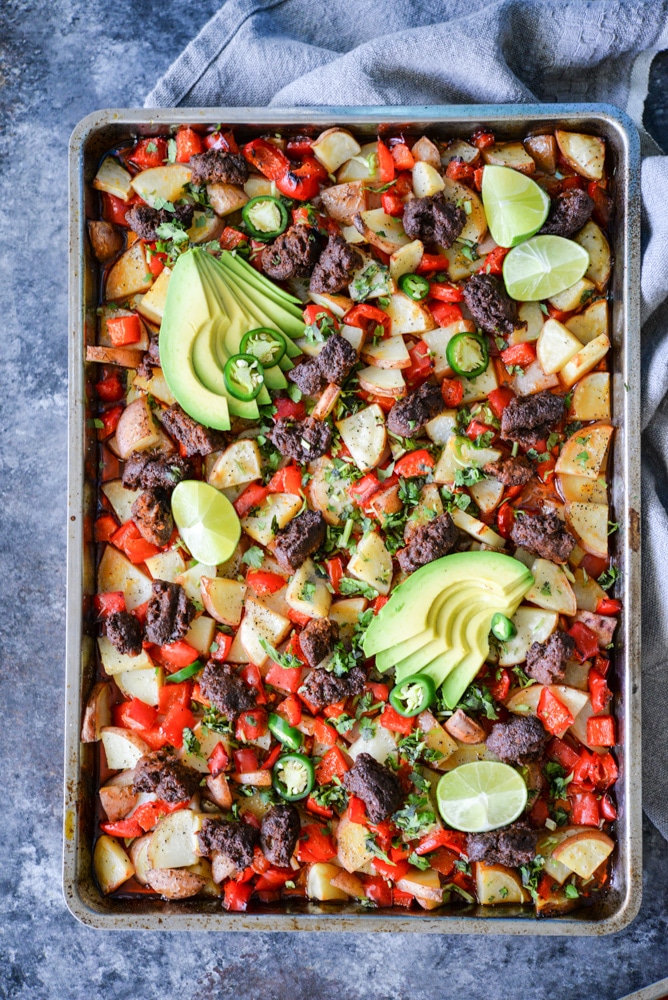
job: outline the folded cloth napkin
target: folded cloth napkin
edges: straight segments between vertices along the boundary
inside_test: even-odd
[[[383,0],[227,0],[147,97],[145,106],[344,106],[548,102],[610,102],[626,110],[641,127],[652,57],[668,45],[668,0],[457,0],[413,0],[401,2]],[[668,245],[668,161],[646,133],[642,132],[644,159],[642,171],[644,250],[642,271],[643,437],[643,637],[644,801],[646,813],[668,839],[668,743],[663,736],[668,711],[668,592],[661,568],[668,566]]]

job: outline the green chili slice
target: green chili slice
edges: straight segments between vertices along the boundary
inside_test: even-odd
[[[242,210],[242,219],[250,236],[258,240],[268,242],[280,235],[288,226],[288,216],[286,208],[278,198],[266,195],[262,195],[252,199],[245,204]]]
[[[166,683],[179,683],[188,679],[202,669],[201,661],[197,660],[191,664],[170,675],[165,678]]]
[[[515,624],[507,616],[502,613],[495,613],[491,622],[491,630],[495,637],[501,641],[507,641],[511,639],[516,635],[517,631]]]
[[[275,713],[270,713],[268,717],[268,728],[275,738],[290,750],[295,751],[299,749],[303,742],[303,737],[301,732],[294,727],[290,726],[286,720],[281,716]]]
[[[248,331],[243,337],[240,344],[240,353],[249,354],[258,359],[264,368],[270,368],[276,365],[284,356],[286,349],[286,341],[282,334],[270,328],[262,327]]]
[[[409,677],[393,688],[389,696],[390,703],[397,713],[404,717],[414,717],[424,711],[433,703],[435,696],[435,686],[433,680],[427,675],[416,674]]]
[[[415,301],[422,301],[428,296],[430,289],[430,284],[428,280],[421,275],[414,273],[408,273],[400,276],[398,282],[400,290],[410,298]]]
[[[238,354],[229,358],[224,367],[224,377],[226,388],[233,397],[242,401],[251,401],[258,396],[264,384],[264,373],[262,365],[253,354]]]
[[[273,767],[272,776],[273,787],[284,800],[289,802],[302,800],[309,795],[315,784],[315,770],[312,762],[305,754],[295,752],[280,756]]]
[[[456,374],[471,379],[480,375],[487,369],[489,360],[489,351],[487,342],[483,336],[476,333],[464,332],[458,334],[451,338],[446,347],[446,356],[448,364]]]

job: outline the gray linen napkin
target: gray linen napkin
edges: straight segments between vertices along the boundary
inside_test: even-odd
[[[610,102],[626,110],[640,126],[652,57],[668,45],[668,0],[502,0],[490,4],[484,0],[403,0],[227,0],[148,96],[146,106],[332,106],[542,102]],[[661,568],[668,566],[668,302],[668,161],[644,131],[642,179],[644,238],[642,277],[643,331],[643,602],[644,803],[646,812],[668,840],[668,744],[663,733],[668,710],[668,593]]]

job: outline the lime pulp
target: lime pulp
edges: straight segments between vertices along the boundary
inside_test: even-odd
[[[484,168],[481,191],[487,221],[492,237],[499,246],[510,248],[533,235],[541,228],[547,217],[550,205],[550,200],[546,192],[532,179],[513,169],[506,167],[488,165]]]
[[[241,528],[237,514],[229,500],[214,487],[196,480],[185,480],[176,486],[172,495],[172,512],[176,526],[192,555],[197,561],[211,565],[218,565],[231,557],[239,541]]]
[[[492,761],[476,761],[456,767],[442,776],[437,786],[436,793],[439,810],[443,819],[450,827],[463,832],[474,833],[490,831],[510,824],[522,814],[527,802],[527,787],[521,775],[509,765]]]
[[[505,256],[503,267],[503,276],[508,295],[513,299],[521,301],[539,301],[553,296],[563,291],[581,279],[589,267],[589,255],[585,249],[573,241],[559,236],[544,235],[534,237],[514,248]]]

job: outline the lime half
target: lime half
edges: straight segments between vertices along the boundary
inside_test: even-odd
[[[510,168],[498,166],[485,166],[483,174],[481,193],[488,224],[492,237],[498,245],[509,248],[532,236],[541,228],[547,217],[550,205],[550,199],[544,190],[530,178]]]
[[[239,541],[241,530],[239,519],[230,501],[214,487],[196,480],[185,480],[177,485],[172,495],[171,503],[174,520],[191,554],[197,561],[211,565],[218,565],[231,557]]]
[[[517,246],[506,255],[503,266],[503,275],[507,292],[511,298],[521,301],[537,301],[557,295],[581,279],[589,267],[589,256],[586,250],[574,241],[553,235],[544,235],[535,237]]]
[[[527,802],[527,788],[520,774],[507,764],[491,761],[477,761],[456,767],[442,776],[436,790],[438,805],[442,817],[449,826],[461,831],[475,833],[493,830],[511,824],[523,811]]]

